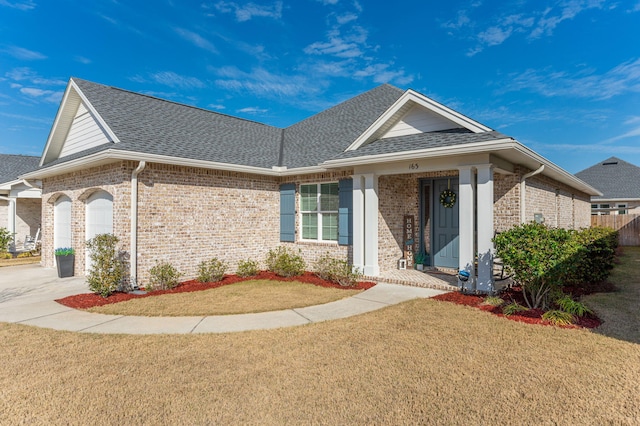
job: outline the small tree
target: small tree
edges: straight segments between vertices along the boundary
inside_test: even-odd
[[[87,241],[86,246],[89,251],[90,265],[87,277],[87,280],[90,290],[104,297],[107,297],[118,289],[125,277],[125,266],[117,249],[118,238],[111,234],[100,234]]]

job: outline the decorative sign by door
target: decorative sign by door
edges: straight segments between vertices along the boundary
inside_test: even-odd
[[[405,215],[403,225],[404,257],[406,260],[406,268],[411,270],[414,266],[414,262],[415,244],[414,235],[415,231],[414,224],[414,215]]]

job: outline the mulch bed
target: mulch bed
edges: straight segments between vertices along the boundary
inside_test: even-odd
[[[94,293],[81,294],[69,296],[55,301],[65,306],[76,309],[87,309],[93,307],[116,303],[139,298],[151,297],[166,294],[201,291],[211,289],[244,281],[253,280],[296,281],[323,287],[345,289],[366,290],[376,285],[372,282],[358,282],[355,286],[349,287],[344,287],[336,283],[321,279],[312,273],[308,272],[302,275],[287,278],[278,276],[272,272],[262,271],[258,275],[243,278],[236,275],[226,275],[220,282],[206,283],[202,283],[196,280],[191,280],[180,283],[177,287],[169,290],[160,290],[143,294],[137,294],[120,292],[116,292],[105,298],[98,294]]]
[[[444,301],[472,307],[512,320],[530,324],[553,325],[542,318],[544,311],[540,309],[531,309],[506,316],[502,313],[502,307],[496,307],[489,305],[482,305],[484,298],[483,296],[466,294],[459,292],[450,292],[432,297],[436,300]],[[575,324],[562,327],[564,328],[585,328],[592,329],[601,325],[601,321],[596,315],[588,314],[582,317],[578,317]],[[524,301],[520,289],[516,287],[507,290],[501,296],[505,301],[505,303],[511,303],[515,301],[524,306]]]

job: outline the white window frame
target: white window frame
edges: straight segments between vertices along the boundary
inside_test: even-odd
[[[300,202],[299,215],[299,234],[302,242],[314,242],[333,243],[338,244],[339,236],[339,226],[336,221],[336,239],[334,240],[326,239],[328,240],[323,239],[322,231],[323,215],[328,214],[335,214],[337,220],[339,220],[339,209],[333,210],[323,210],[321,203],[321,191],[322,185],[330,184],[334,184],[338,187],[338,181],[331,181],[327,182],[300,184],[300,197],[299,204]],[[316,203],[317,201],[318,210],[314,211],[302,210],[302,188],[305,186],[312,186],[317,185]],[[318,234],[316,239],[304,238],[303,218],[304,214],[317,214]]]

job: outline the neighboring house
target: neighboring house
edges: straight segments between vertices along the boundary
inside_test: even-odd
[[[11,248],[12,250],[21,249],[26,237],[35,237],[40,228],[41,218],[41,189],[32,183],[23,181],[18,176],[38,168],[40,157],[32,156],[0,154],[0,226],[8,229],[10,233],[14,234],[14,243]]]
[[[216,257],[229,263],[231,272],[244,258],[262,261],[269,250],[283,244],[299,252],[310,265],[325,253],[351,262],[368,276],[377,277],[398,268],[400,258],[411,255],[410,251],[429,251],[431,266],[466,270],[472,275],[466,286],[483,291],[492,290],[492,240],[494,233],[535,218],[553,226],[576,228],[590,225],[589,198],[598,191],[516,141],[412,90],[406,91],[384,84],[284,129],[73,78],[67,87],[41,159],[41,168],[22,177],[43,180],[43,265],[52,267],[54,247],[73,246],[76,250],[76,274],[86,272],[85,241],[98,233],[111,232],[120,238],[121,248],[131,254],[131,278],[143,286],[156,261],[169,261],[188,277],[196,276],[199,262]],[[473,266],[477,253],[480,259],[477,280]]]
[[[630,214],[640,214],[640,167],[634,165],[616,157],[611,157],[580,172],[576,173],[577,177],[600,191],[602,195],[591,196],[591,215]]]

